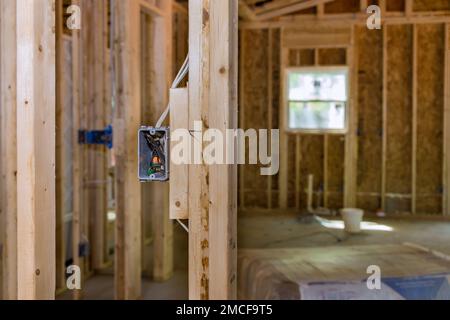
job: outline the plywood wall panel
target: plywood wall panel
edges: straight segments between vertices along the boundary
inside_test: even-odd
[[[336,0],[325,4],[325,13],[338,13],[355,12],[359,12],[360,10],[360,1],[358,0]]]
[[[359,130],[358,157],[358,192],[365,193],[375,193],[381,191],[381,167],[382,141],[381,137],[382,133],[382,88],[383,78],[382,69],[383,51],[382,53],[383,41],[382,32],[377,30],[371,31],[364,27],[358,27],[356,30],[356,38],[359,54],[359,61],[358,70],[359,78],[358,82]],[[359,195],[357,199],[358,206],[370,210],[375,210],[379,208],[380,202],[379,197],[375,197],[364,195]]]
[[[446,10],[450,10],[450,1],[446,0],[414,0],[413,9],[415,11],[433,11]]]
[[[245,70],[243,77],[245,85],[243,91],[244,109],[240,111],[245,119],[243,129],[268,129],[268,78],[267,74],[268,70],[269,44],[268,30],[245,30],[245,39],[249,39],[244,44],[244,52],[243,61]],[[268,205],[268,191],[267,193],[268,180],[266,176],[261,176],[260,171],[260,165],[245,165],[244,184],[244,203],[249,207],[261,207],[266,208]]]
[[[326,163],[328,170],[328,197],[329,207],[332,209],[338,209],[342,208],[343,204],[344,171],[345,147],[345,137],[341,135],[329,135],[328,138],[328,150],[327,163]]]
[[[432,213],[440,213],[442,210],[441,195],[442,197],[443,139],[443,100],[444,76],[443,72],[444,64],[444,25],[418,25],[418,81],[419,89],[417,93],[418,105],[418,122],[417,126],[418,134],[417,175],[417,212],[429,214]]]
[[[346,59],[347,53],[345,48],[331,48],[327,49],[319,49],[318,54],[319,59],[318,64],[322,66],[332,66],[345,65],[346,63]]]
[[[396,11],[401,12],[403,12],[405,9],[405,0],[387,0],[386,3],[386,7],[387,11],[392,12]]]
[[[402,194],[406,195],[411,194],[412,170],[412,89],[413,63],[412,59],[413,45],[413,33],[412,26],[408,25],[393,25],[387,27],[387,63],[388,67],[387,78],[387,124],[386,122],[387,134],[386,165],[386,193]],[[408,205],[402,204],[397,199],[390,199],[387,212],[404,211],[410,212],[411,208]],[[399,207],[395,206],[399,202]]]
[[[314,177],[314,191],[317,192],[323,189],[323,178],[324,144],[324,140],[322,135],[302,135],[300,150],[301,157],[300,176],[300,190],[302,190],[302,195],[301,200],[302,208],[306,207],[306,195],[303,191],[307,189],[308,175],[312,174]]]

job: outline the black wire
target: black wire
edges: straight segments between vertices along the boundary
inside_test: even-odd
[[[160,159],[161,159],[162,165],[165,165],[165,159],[164,152],[163,152],[161,144],[159,142],[155,143],[151,136],[147,133],[145,133],[144,136],[146,140],[148,146],[152,151],[152,152],[157,154]]]

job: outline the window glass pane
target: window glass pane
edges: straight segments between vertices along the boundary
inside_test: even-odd
[[[291,72],[289,75],[289,100],[300,101],[322,100],[329,101],[347,101],[347,92],[346,88],[347,84],[346,73],[343,69],[342,71],[330,72]]]
[[[313,129],[336,130],[340,130],[345,129],[345,104],[342,102],[289,102],[289,129],[302,129],[309,130]]]

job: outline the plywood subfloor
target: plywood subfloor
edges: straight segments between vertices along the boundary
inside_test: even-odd
[[[407,242],[413,242],[444,253],[450,256],[450,221],[436,221],[385,219],[367,219],[394,228],[394,232],[366,231],[358,235],[350,236],[341,230],[326,229],[317,223],[311,223],[311,219],[301,219],[293,215],[258,215],[254,213],[248,215],[240,213],[238,244],[240,249],[317,248],[322,248],[331,255],[342,247],[366,245],[397,245]],[[188,295],[187,262],[187,242],[186,235],[179,228],[175,228],[175,242],[176,248],[175,259],[176,269],[173,277],[170,281],[162,283],[154,282],[148,279],[143,279],[143,292],[142,299],[148,300],[157,299],[187,299]],[[98,275],[88,280],[86,284],[85,299],[91,300],[98,299],[113,300],[114,292],[113,275]],[[70,293],[65,293],[58,299],[70,299]]]

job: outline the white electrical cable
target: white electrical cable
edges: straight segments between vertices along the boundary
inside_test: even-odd
[[[183,223],[178,219],[175,220],[183,227],[183,228],[188,234],[189,232],[189,228]]]
[[[176,77],[172,84],[171,89],[174,89],[178,87],[187,74],[189,69],[189,55],[188,55],[185,60]],[[157,128],[161,127],[163,123],[167,117],[170,111],[170,102],[164,112],[159,119],[155,127]],[[183,223],[179,219],[175,219],[182,227],[185,231],[189,233],[189,228]]]
[[[172,84],[171,89],[174,89],[178,87],[178,86],[185,77],[188,72],[189,68],[189,56],[187,56],[173,83]],[[159,119],[156,125],[156,129],[157,128],[161,127],[164,121],[167,117],[169,113],[170,109],[170,104],[168,104],[168,105],[164,112]]]

